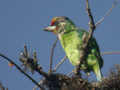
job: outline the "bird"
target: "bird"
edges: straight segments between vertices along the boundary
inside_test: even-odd
[[[87,50],[86,56],[84,62],[86,63],[80,63],[81,51],[83,50],[82,47],[82,46],[84,43],[82,39],[84,35],[88,36],[89,34],[89,32],[84,29],[80,28],[77,27],[71,19],[65,16],[55,16],[57,17],[53,17],[51,21],[50,25],[48,25],[48,26],[44,28],[44,31],[52,32],[56,35],[57,35],[58,38],[61,44],[61,45],[65,52],[70,62],[73,66],[76,66],[80,64],[80,70],[83,70],[86,74],[90,74],[90,72],[94,72],[95,76],[96,74],[97,81],[102,81],[102,77],[103,77],[101,70],[101,69],[103,66],[103,60],[100,54],[100,50],[97,42],[94,36],[91,37],[88,43],[88,46],[86,50]]]

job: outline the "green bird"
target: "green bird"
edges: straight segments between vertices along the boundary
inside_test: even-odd
[[[54,17],[51,21],[51,25],[45,28],[44,30],[47,31],[52,32],[57,35],[64,50],[69,60],[72,64],[72,65],[76,66],[80,64],[78,63],[82,64],[80,65],[80,69],[84,71],[87,75],[88,74],[92,71],[94,72],[96,76],[98,81],[101,81],[102,77],[101,69],[103,65],[103,60],[100,54],[99,46],[98,45],[94,37],[91,38],[88,44],[87,51],[87,53],[85,61],[84,62],[86,63],[80,63],[80,59],[81,53],[83,42],[82,38],[85,33],[87,37],[89,34],[86,30],[78,28],[68,17],[62,16],[58,16],[60,17]]]

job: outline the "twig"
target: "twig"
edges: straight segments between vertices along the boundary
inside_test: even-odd
[[[104,20],[106,16],[107,18],[108,14],[109,16],[115,6],[117,5],[117,0],[115,0],[113,3],[111,8],[107,11],[103,17],[99,20],[98,21],[95,25],[96,27],[104,21]]]
[[[42,85],[44,83],[45,78],[43,78],[40,80],[39,85]],[[37,85],[34,87],[33,90],[36,90],[38,87]],[[43,88],[44,88],[44,87]],[[44,90],[44,89],[43,89]]]
[[[95,26],[94,20],[92,15],[91,10],[89,6],[89,2],[90,1],[86,0],[86,9],[90,20],[89,24],[90,30],[89,28],[89,33],[88,42],[89,40],[92,36],[96,27]],[[87,47],[87,44],[86,45]]]
[[[82,49],[80,53],[81,55],[80,56],[80,60],[79,64],[76,69],[76,72],[75,72],[78,76],[80,74],[79,71],[80,71],[80,67],[81,63],[86,63],[84,62],[86,58],[85,59],[86,53],[87,49],[86,51],[88,44],[88,43],[93,34],[96,27],[95,26],[93,17],[89,6],[89,2],[90,1],[86,0],[86,9],[90,20],[89,25],[90,29],[89,27],[89,33],[88,38],[86,34],[84,34],[82,38],[83,42],[83,44]]]
[[[19,60],[22,62],[25,67],[30,69],[32,73],[35,71],[39,73],[41,75],[48,79],[49,78],[48,73],[47,73],[43,71],[41,66],[38,64],[37,59],[37,54],[35,51],[33,54],[33,58],[29,56],[29,51],[28,53],[27,47],[28,46],[24,45],[24,52],[21,52]]]
[[[39,83],[30,76],[22,70],[19,66],[6,56],[0,53],[1,58],[2,57],[9,62],[13,64],[14,64],[15,67],[22,73],[26,76],[35,84],[42,89],[42,87],[38,84]]]
[[[110,51],[108,52],[102,52],[101,55],[112,55],[115,54],[113,55],[120,54],[120,51]]]
[[[27,47],[28,46],[24,45],[24,56],[29,57],[29,56],[28,52]]]
[[[55,67],[53,71],[56,72],[56,70],[60,67],[61,63],[62,65],[63,63],[67,58],[67,56],[64,56],[64,57]]]
[[[54,50],[56,46],[58,40],[58,36],[52,46],[51,50],[50,61],[50,66],[49,75],[52,71],[53,59],[54,54]]]
[[[74,68],[72,71],[72,72],[67,73],[67,77],[68,76],[72,75],[73,72],[74,74],[75,70]]]

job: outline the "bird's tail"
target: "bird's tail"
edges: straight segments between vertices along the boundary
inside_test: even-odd
[[[93,66],[93,70],[96,76],[97,80],[98,81],[102,81],[102,78],[103,76],[101,72],[99,64],[98,63]]]

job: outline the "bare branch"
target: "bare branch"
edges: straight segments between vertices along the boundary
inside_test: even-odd
[[[101,55],[113,55],[120,54],[120,51],[111,51],[107,52],[102,52]]]
[[[89,23],[90,30],[89,28],[89,36],[87,41],[89,41],[89,40],[92,36],[96,27],[95,26],[94,20],[92,15],[91,10],[89,5],[89,1],[87,0],[86,1],[86,8],[89,18],[90,22]],[[86,44],[86,46],[87,46],[87,45]]]
[[[71,76],[75,71],[75,70],[74,68],[71,72],[67,73],[68,76]]]
[[[87,13],[89,17],[90,23],[89,21],[89,25],[90,29],[89,27],[89,33],[88,38],[86,34],[84,34],[82,38],[83,42],[83,44],[82,49],[80,53],[81,57],[80,55],[80,60],[79,64],[76,69],[75,74],[79,75],[80,73],[79,74],[80,68],[81,63],[86,63],[84,62],[86,58],[85,59],[86,53],[87,49],[86,51],[88,44],[88,43],[92,36],[96,27],[95,26],[93,17],[91,11],[89,4],[89,2],[90,1],[86,0],[86,7]]]
[[[24,56],[29,57],[29,56],[28,52],[27,47],[28,46],[24,45]]]
[[[64,57],[55,67],[53,71],[56,72],[58,68],[59,68],[62,63],[63,65],[63,63],[67,58],[67,56],[64,56]]]
[[[42,78],[39,83],[39,85],[43,86],[43,85],[45,78]],[[33,90],[35,90],[39,87],[37,86],[38,85],[34,86]],[[44,90],[46,88],[42,87],[43,89]]]
[[[15,63],[14,62],[14,61],[10,59],[6,56],[0,53],[0,56],[4,58],[6,60],[11,63],[23,74],[27,77],[35,84],[39,87],[41,88],[41,87],[36,80],[35,80],[30,76],[26,73]]]
[[[33,53],[33,57],[31,57],[30,58],[29,53],[27,49],[27,47],[25,44],[24,48],[24,52],[21,52],[19,60],[23,63],[23,67],[24,66],[29,69],[30,69],[33,74],[34,71],[38,72],[38,73],[46,78],[49,78],[48,73],[47,73],[43,71],[41,66],[38,64],[37,59],[37,53],[35,52]],[[27,54],[27,55],[26,56],[26,54]]]
[[[50,58],[50,66],[49,75],[52,71],[53,59],[54,54],[54,50],[56,46],[58,40],[58,36],[52,46],[51,51],[50,55],[51,53]]]
[[[110,14],[115,6],[116,6],[118,2],[116,1],[118,0],[114,0],[114,1],[111,8],[107,11],[103,17],[99,20],[98,21],[95,25],[96,27],[104,21],[105,17],[107,17],[109,14],[110,16]]]

